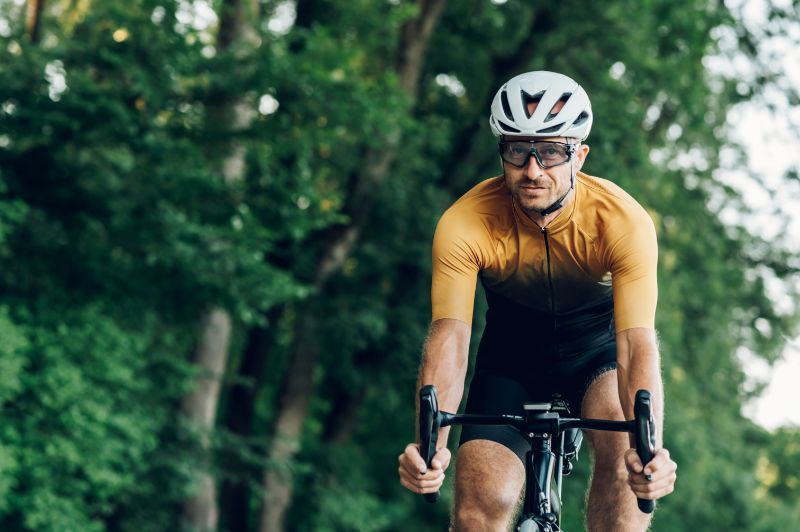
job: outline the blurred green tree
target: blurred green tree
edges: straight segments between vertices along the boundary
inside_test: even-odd
[[[395,457],[413,434],[413,403],[418,354],[428,326],[430,239],[440,212],[472,185],[500,172],[485,115],[498,84],[526,69],[556,69],[581,80],[592,98],[596,115],[587,172],[616,181],[649,208],[660,238],[660,300],[658,320],[668,400],[665,441],[681,466],[678,489],[659,509],[653,530],[789,530],[798,513],[792,428],[768,434],[740,413],[751,393],[736,352],[742,345],[772,362],[797,323],[770,299],[766,284],[796,276],[796,263],[779,246],[718,220],[725,206],[748,212],[741,194],[716,180],[728,109],[774,82],[777,74],[755,78],[753,85],[705,70],[703,59],[718,52],[722,30],[738,35],[738,49],[753,57],[759,41],[724,6],[697,1],[544,2],[327,0],[64,2],[0,2],[0,397],[0,528],[12,530],[393,530],[446,528],[448,504],[428,505],[398,486]],[[565,492],[567,529],[579,529],[589,458],[586,452]],[[775,21],[796,25],[797,6],[774,10]],[[482,297],[478,293],[475,332],[482,330]],[[215,344],[213,364],[200,359]]]

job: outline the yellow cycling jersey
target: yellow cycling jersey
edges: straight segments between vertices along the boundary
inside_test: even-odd
[[[453,318],[471,325],[477,277],[481,278],[489,305],[486,335],[505,336],[504,344],[518,336],[520,341],[533,335],[552,345],[559,356],[568,356],[614,338],[614,332],[636,327],[654,328],[657,293],[657,245],[654,225],[648,214],[633,198],[612,182],[577,172],[574,200],[543,229],[534,223],[514,201],[501,176],[486,180],[471,189],[447,210],[438,223],[433,244],[432,319]]]

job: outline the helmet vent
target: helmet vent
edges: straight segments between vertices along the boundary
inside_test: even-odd
[[[541,91],[533,95],[530,95],[523,91],[521,91],[522,106],[528,118],[530,119],[536,107],[534,105],[531,109],[531,104],[538,104],[541,100],[544,94],[544,91]]]
[[[560,123],[560,124],[543,129],[537,131],[537,134],[542,134],[553,133],[558,131],[563,127],[564,123]]]
[[[559,104],[560,103],[566,104],[569,99],[572,95],[572,93],[566,92],[561,95],[561,96],[555,103],[544,120],[544,122],[548,122],[557,116],[560,111],[554,111]]]
[[[499,126],[501,126],[505,131],[515,133],[520,133],[522,132],[518,129],[514,128],[503,122],[498,120],[497,122]]]
[[[585,111],[583,111],[572,124],[574,126],[580,125],[587,121],[589,117],[589,114]]]
[[[506,91],[503,91],[501,95],[501,101],[503,110],[505,115],[509,120],[513,121],[514,119],[511,110]]]

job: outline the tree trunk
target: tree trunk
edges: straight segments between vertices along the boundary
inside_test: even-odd
[[[269,468],[264,475],[264,496],[259,531],[264,532],[276,532],[284,530],[283,520],[292,498],[293,480],[288,466],[297,454],[302,429],[314,389],[313,368],[317,360],[319,349],[316,336],[316,329],[319,319],[311,307],[300,312],[291,364],[287,375],[286,388],[281,397],[275,424],[274,440],[268,455]],[[322,293],[330,277],[339,270],[352,252],[369,217],[374,201],[374,192],[387,173],[396,155],[401,138],[398,133],[379,151],[368,150],[361,171],[358,175],[349,201],[351,222],[336,238],[330,239],[324,250],[313,282],[318,294]],[[424,58],[432,32],[443,11],[445,0],[419,0],[420,11],[417,17],[408,21],[402,31],[396,68],[400,78],[400,85],[412,99],[416,100]]]
[[[45,4],[45,0],[28,0],[26,22],[26,32],[31,43],[37,43],[40,38],[41,17]]]
[[[275,532],[283,530],[283,516],[291,501],[293,484],[291,468],[285,466],[291,462],[299,449],[300,436],[313,392],[313,368],[318,355],[318,347],[316,343],[316,317],[311,313],[307,313],[304,317],[300,318],[296,327],[296,348],[289,369],[285,388],[280,399],[279,412],[275,425],[273,442],[268,457],[268,466],[263,478],[264,491],[259,531],[264,532]]]
[[[191,406],[185,410],[189,423],[202,429],[201,446],[208,455],[202,468],[196,472],[198,490],[184,503],[184,518],[189,526],[202,530],[216,530],[219,516],[216,481],[212,473],[210,453],[210,434],[214,427],[219,400],[220,382],[228,362],[232,321],[228,312],[221,308],[213,308],[204,318],[204,326],[194,361],[204,375],[199,381],[197,386],[184,402]],[[220,27],[217,44],[221,51],[228,48],[236,41],[250,36],[249,27],[245,22],[245,8],[242,0],[224,0],[220,8]],[[223,101],[212,113],[228,124],[231,131],[239,131],[248,127],[255,113],[245,102],[235,98]],[[244,177],[245,148],[234,141],[228,148],[228,154],[222,162],[222,175],[228,182],[240,180]]]
[[[442,14],[446,0],[418,0],[417,4],[421,7],[419,15],[404,25],[398,54],[397,71],[399,75],[401,87],[416,101],[419,88],[419,79],[423,70],[424,58],[432,33]]]
[[[269,310],[267,318],[267,327],[257,327],[250,330],[242,358],[236,373],[236,377],[229,393],[228,408],[225,421],[227,430],[246,441],[252,434],[256,398],[263,383],[268,352],[274,345],[277,325],[283,310],[283,305]],[[248,528],[248,518],[250,511],[250,496],[249,479],[252,468],[238,456],[233,456],[226,465],[228,481],[223,482],[220,497],[225,529],[231,532],[246,532]]]
[[[194,391],[184,398],[182,409],[193,428],[199,431],[201,447],[205,453],[209,453],[211,445],[210,435],[214,427],[219,396],[221,379],[225,371],[232,326],[229,314],[222,309],[214,308],[206,315],[200,339],[195,352],[194,361],[200,372]],[[184,504],[184,516],[188,523],[200,530],[213,530],[217,528],[218,516],[215,482],[207,463],[195,473],[196,493]]]

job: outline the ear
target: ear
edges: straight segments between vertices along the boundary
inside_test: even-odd
[[[576,151],[575,155],[576,161],[576,167],[579,171],[582,167],[590,150],[589,146],[585,144],[580,144]]]

